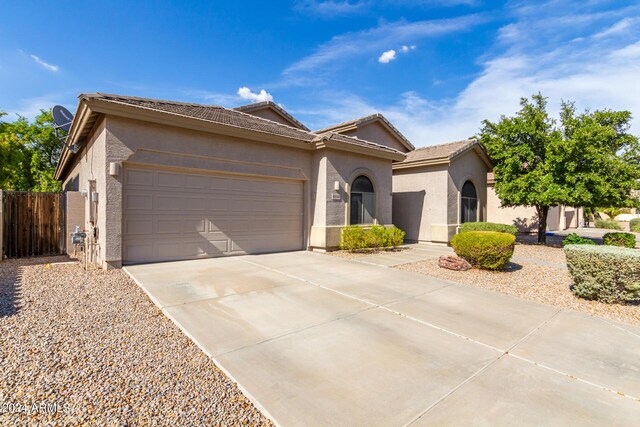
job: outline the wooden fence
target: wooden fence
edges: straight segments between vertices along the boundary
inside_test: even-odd
[[[56,255],[65,253],[65,230],[64,193],[41,193],[2,191],[2,208],[0,212],[2,212],[2,251],[7,258],[14,258],[45,255]]]

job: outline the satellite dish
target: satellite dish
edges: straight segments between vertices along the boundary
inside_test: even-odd
[[[52,112],[53,120],[57,129],[61,129],[65,131],[65,132],[69,132],[70,127],[73,120],[73,115],[64,107],[60,105],[53,106]]]
[[[76,144],[70,145],[66,143],[68,133],[70,129],[73,120],[73,116],[64,106],[57,105],[52,108],[52,115],[54,123],[54,131],[57,137],[71,152],[75,154],[79,151],[80,144],[85,141],[82,140]],[[58,132],[59,128],[65,131],[65,135],[59,135]]]

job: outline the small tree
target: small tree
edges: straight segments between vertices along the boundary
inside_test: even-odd
[[[556,122],[546,112],[547,100],[540,94],[536,94],[530,102],[526,97],[521,99],[521,110],[513,117],[502,116],[496,124],[485,119],[481,132],[481,142],[494,162],[495,190],[503,206],[535,206],[538,218],[538,243],[546,243],[547,216],[550,207],[558,205],[581,206],[623,206],[632,203],[630,195],[640,176],[638,139],[627,133],[631,116],[629,112],[598,111],[576,115],[573,103],[562,103],[561,126],[556,126]]]
[[[51,112],[42,110],[31,124],[25,117],[20,117],[13,122],[3,122],[1,117],[6,114],[0,111],[0,189],[10,190],[55,192],[60,191],[61,184],[53,178],[63,144],[55,136]]]

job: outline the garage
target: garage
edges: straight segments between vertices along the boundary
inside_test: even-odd
[[[123,176],[122,260],[124,264],[190,259],[296,250],[303,249],[303,181],[258,178],[230,175],[194,173],[155,168],[126,166]]]

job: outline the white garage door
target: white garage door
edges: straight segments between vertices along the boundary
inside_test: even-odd
[[[123,215],[122,246],[124,263],[131,263],[189,259],[241,254],[263,253],[303,249],[303,191],[301,182],[238,178],[220,175],[203,175],[126,167],[124,171]]]

